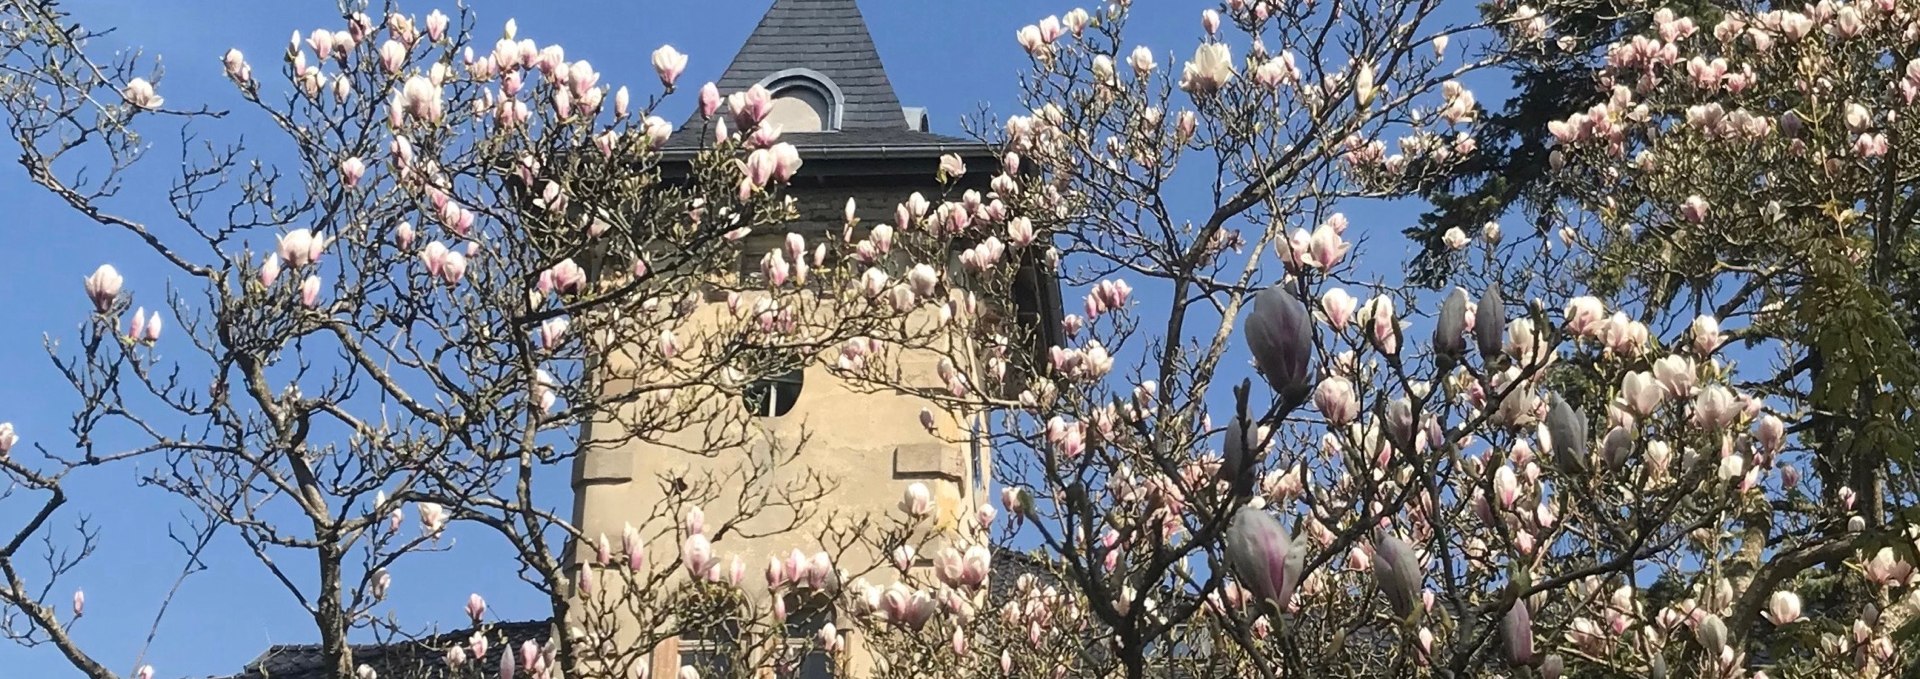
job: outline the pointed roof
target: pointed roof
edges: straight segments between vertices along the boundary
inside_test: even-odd
[[[716,85],[723,94],[748,89],[774,75],[802,68],[825,76],[844,99],[840,116],[842,130],[884,129],[908,129],[901,103],[887,75],[869,31],[855,0],[776,0]]]

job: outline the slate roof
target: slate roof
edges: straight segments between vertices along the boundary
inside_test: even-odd
[[[782,138],[798,147],[804,158],[937,156],[946,153],[979,154],[990,152],[984,143],[921,131],[911,126],[855,0],[775,0],[716,84],[722,96],[745,90],[777,74],[801,68],[825,76],[844,98],[839,110],[840,126],[837,131],[785,134]],[[669,156],[684,154],[700,147],[709,137],[706,122],[695,113],[668,142]]]
[[[842,129],[908,129],[902,106],[887,75],[869,31],[855,0],[775,0],[717,84],[722,94],[745,90],[771,75],[791,68],[807,68],[827,76],[846,98],[842,114]]]
[[[357,644],[352,646],[355,665],[366,664],[388,679],[457,679],[497,676],[501,648],[518,648],[526,641],[545,644],[553,630],[550,620],[492,624],[486,627],[490,650],[477,671],[470,663],[461,673],[453,673],[444,662],[445,651],[450,645],[466,646],[474,630],[466,629],[416,640],[379,644]],[[284,644],[273,646],[236,674],[224,679],[329,679],[318,644]],[[995,606],[1011,597],[1017,579],[1024,574],[1032,574],[1046,584],[1058,584],[1057,576],[1044,560],[1034,556],[1002,549],[995,550],[989,582],[989,601]]]

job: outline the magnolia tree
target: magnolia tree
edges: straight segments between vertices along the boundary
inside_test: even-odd
[[[1874,363],[1901,334],[1900,300],[1853,285],[1876,324],[1855,344],[1788,334],[1771,317],[1812,309],[1840,282],[1901,281],[1899,135],[1904,10],[1842,6],[1730,19],[1711,34],[1664,14],[1595,77],[1612,101],[1555,127],[1573,244],[1455,231],[1467,288],[1426,296],[1392,278],[1358,206],[1429,189],[1472,152],[1478,104],[1460,79],[1491,63],[1552,48],[1552,7],[1517,7],[1490,24],[1442,25],[1438,0],[1248,1],[1205,10],[1191,56],[1128,41],[1128,2],[1051,17],[1016,33],[1032,63],[1021,114],[996,127],[997,168],[942,159],[948,194],[910,197],[881,219],[849,202],[844,229],[825,238],[776,237],[751,286],[727,275],[750,243],[795,217],[779,190],[800,161],[767,124],[768,93],[701,90],[684,148],[655,112],[686,64],[671,48],[653,55],[662,85],[640,93],[599,83],[592,65],[514,34],[477,40],[472,17],[344,9],[344,24],[297,35],[272,70],[230,51],[218,66],[286,148],[193,153],[159,211],[118,189],[146,146],[138,131],[207,112],[179,101],[133,57],[99,61],[82,52],[87,33],[43,3],[8,3],[0,91],[32,181],[174,269],[167,281],[127,280],[105,265],[70,295],[86,322],[53,359],[81,397],[68,454],[48,436],[0,429],[0,459],[27,517],[0,546],[2,629],[22,643],[50,643],[88,677],[153,674],[88,652],[67,631],[84,602],[68,576],[102,545],[85,524],[66,551],[56,547],[67,478],[95,466],[150,459],[148,479],[202,512],[198,545],[220,530],[240,538],[311,616],[332,675],[647,676],[658,640],[724,634],[726,660],[681,676],[798,675],[824,664],[881,676],[1621,676],[1898,675],[1914,571],[1895,451],[1860,461],[1854,427],[1903,432],[1906,362]],[[584,535],[533,480],[584,449],[647,440],[704,453],[756,450],[757,424],[732,404],[747,383],[814,359],[856,385],[929,399],[921,424],[938,432],[936,408],[980,418],[995,450],[1000,504],[950,522],[916,484],[893,516],[858,517],[753,574],[726,546],[745,518],[829,513],[827,478],[771,471],[796,459],[804,440],[669,487],[668,497],[618,536]],[[537,642],[506,644],[477,593],[466,605],[475,630],[430,640],[440,657],[414,668],[360,667],[346,640],[421,636],[381,604],[393,567],[467,529],[510,545],[522,577],[549,600],[557,629]],[[1024,266],[1087,291],[1044,353],[1002,307]],[[1802,357],[1779,378],[1750,378],[1769,359],[1730,338]],[[935,381],[901,369],[910,352],[939,352]],[[796,644],[787,631],[797,616],[833,619]],[[839,554],[853,549],[892,557],[854,571]],[[991,582],[996,559],[1027,567],[1014,582]],[[723,505],[736,519],[710,526],[701,507]],[[316,566],[309,580],[278,566],[298,558]],[[983,191],[961,189],[968,172],[990,174]],[[1800,587],[1823,594],[1803,613]],[[647,558],[664,541],[678,557]]]
[[[1655,11],[1651,27],[1607,47],[1605,64],[1592,81],[1603,102],[1548,127],[1556,142],[1554,181],[1581,218],[1567,232],[1579,253],[1568,264],[1624,311],[1657,325],[1728,326],[1729,346],[1686,365],[1703,377],[1721,376],[1788,424],[1789,443],[1757,477],[1768,503],[1748,502],[1716,549],[1738,596],[1716,603],[1740,617],[1759,607],[1766,589],[1799,589],[1818,622],[1792,632],[1734,627],[1735,638],[1761,638],[1785,667],[1824,654],[1843,654],[1848,672],[1890,673],[1910,662],[1915,608],[1911,596],[1914,430],[1913,253],[1904,240],[1920,204],[1911,194],[1910,123],[1900,114],[1920,91],[1920,68],[1908,60],[1915,33],[1914,7],[1904,3],[1825,3],[1689,17],[1670,10]],[[1794,464],[1810,471],[1798,486]]]
[[[731,613],[742,569],[713,551],[739,524],[764,515],[802,525],[834,483],[807,472],[775,473],[797,455],[797,441],[673,484],[663,504],[633,517],[623,536],[587,536],[548,508],[569,504],[536,484],[583,450],[670,439],[693,456],[742,449],[764,435],[738,402],[742,388],[878,328],[898,343],[937,331],[903,319],[935,304],[923,272],[890,287],[826,265],[827,247],[790,235],[764,257],[765,283],[728,276],[755,230],[776,232],[795,212],[779,190],[801,163],[777,127],[759,125],[773,103],[764,88],[722,98],[711,83],[697,90],[698,123],[683,152],[663,152],[674,127],[654,113],[675,89],[688,57],[667,46],[652,55],[658,83],[604,84],[592,64],[515,33],[481,37],[472,16],[343,5],[343,23],[294,34],[284,52],[263,59],[232,50],[192,62],[223,71],[246,106],[225,115],[278,133],[254,148],[182,136],[185,164],[163,193],[130,191],[151,137],[191,118],[214,130],[218,113],[173,96],[145,58],[85,53],[90,32],[46,2],[8,2],[0,16],[0,98],[29,179],[78,216],[145,248],[168,273],[137,277],[105,262],[82,285],[48,291],[81,321],[76,336],[51,340],[53,361],[82,403],[66,436],[0,424],[0,466],[9,480],[7,516],[21,517],[0,542],[0,629],[18,643],[52,646],[86,677],[153,676],[154,669],[84,649],[68,631],[85,604],[73,571],[89,555],[113,558],[87,523],[66,543],[66,481],[87,468],[138,463],[144,482],[171,492],[197,511],[190,562],[217,533],[242,544],[312,619],[329,676],[374,675],[348,649],[348,638],[402,641],[423,635],[433,619],[410,621],[383,605],[396,566],[416,553],[453,549],[452,527],[467,526],[510,547],[518,563],[501,563],[546,597],[563,632],[518,649],[492,631],[483,593],[466,602],[474,633],[449,646],[433,671],[511,676],[632,674],[656,641],[714,621],[696,612]],[[823,587],[835,556],[823,551],[791,569],[796,579]],[[649,562],[643,545],[661,539],[688,545],[681,559]],[[732,520],[707,527],[699,506],[724,501]],[[690,326],[712,295],[726,298],[725,312]],[[764,614],[737,620],[740,625],[778,625]]]
[[[1376,228],[1342,216],[1347,207],[1428,187],[1468,151],[1478,106],[1457,79],[1500,57],[1555,49],[1551,14],[1521,5],[1488,26],[1436,27],[1434,3],[1233,3],[1201,14],[1202,35],[1192,57],[1161,65],[1162,52],[1127,43],[1125,2],[1048,19],[1017,33],[1036,69],[1024,82],[1030,114],[1005,121],[1003,170],[984,199],[1009,205],[1005,237],[1057,244],[1064,276],[1085,289],[1084,312],[1064,319],[1066,341],[1028,368],[1019,352],[951,357],[957,376],[921,395],[997,415],[993,428],[1004,518],[990,542],[1034,551],[1050,572],[1003,584],[1004,601],[975,595],[962,545],[936,547],[934,576],[888,586],[855,584],[885,674],[973,676],[1803,676],[1897,676],[1906,666],[1896,631],[1906,626],[1913,537],[1885,503],[1888,491],[1810,489],[1800,484],[1813,422],[1869,405],[1904,418],[1901,358],[1877,374],[1874,353],[1910,351],[1854,336],[1843,389],[1813,398],[1794,372],[1770,382],[1745,377],[1770,357],[1732,349],[1718,319],[1773,301],[1776,314],[1826,314],[1776,296],[1861,258],[1863,202],[1898,220],[1906,200],[1896,166],[1859,162],[1884,156],[1905,65],[1890,66],[1908,16],[1892,9],[1838,8],[1730,20],[1709,38],[1669,12],[1613,53],[1612,67],[1595,77],[1615,101],[1551,130],[1564,143],[1568,210],[1597,224],[1552,239],[1503,239],[1498,226],[1444,236],[1465,257],[1467,288],[1422,297],[1370,267],[1355,244]],[[1674,316],[1667,296],[1632,304],[1605,263],[1641,282],[1658,272],[1740,301]],[[1728,97],[1784,108],[1817,94],[1829,103],[1758,154],[1741,145],[1776,132],[1771,119],[1699,102]],[[1787,183],[1801,193],[1802,229],[1854,248],[1799,249],[1806,242],[1756,221],[1783,209],[1753,188]],[[1796,244],[1767,255],[1795,262],[1712,263],[1745,239]],[[1689,246],[1667,232],[1614,241],[1626,224],[1672,222],[1708,245]],[[1798,586],[1863,594],[1808,618]],[[1752,45],[1781,75],[1710,56]],[[1880,104],[1843,124],[1844,82]],[[1884,486],[1898,458],[1864,459]],[[1235,364],[1250,355],[1259,383],[1234,380]],[[1683,47],[1690,38],[1710,54],[1682,69]],[[1805,52],[1766,47],[1804,38]],[[1702,270],[1743,283],[1702,282]],[[1619,249],[1568,248],[1595,240]],[[1496,56],[1460,64],[1463,52]]]

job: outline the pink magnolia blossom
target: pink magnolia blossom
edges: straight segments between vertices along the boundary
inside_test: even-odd
[[[1776,626],[1785,626],[1799,620],[1801,615],[1801,599],[1793,592],[1784,590],[1773,593],[1769,599],[1767,610],[1763,616]]]
[[[344,184],[350,188],[357,186],[367,169],[365,162],[355,156],[348,158],[340,163],[340,169]]]
[[[1322,380],[1315,389],[1314,394],[1315,405],[1332,426],[1343,426],[1354,421],[1358,414],[1360,406],[1352,382],[1344,377],[1331,376]]]
[[[915,519],[923,519],[931,514],[933,507],[933,500],[929,488],[923,483],[916,482],[908,486],[898,507],[902,512]]]
[[[156,94],[154,86],[144,78],[134,78],[125,87],[121,93],[126,102],[131,106],[138,109],[149,110],[159,109],[164,103],[164,98]]]
[[[425,21],[427,38],[435,43],[440,42],[446,37],[446,33],[449,23],[449,16],[436,9],[429,13]]]
[[[683,543],[682,550],[682,561],[688,573],[696,577],[703,577],[714,563],[711,543],[706,536],[699,534],[692,534],[687,537]]]
[[[1184,65],[1179,87],[1183,90],[1195,96],[1209,95],[1218,91],[1230,81],[1234,74],[1231,51],[1225,43],[1204,43],[1196,49],[1194,57]]]
[[[251,67],[246,61],[243,53],[237,49],[229,49],[223,57],[223,68],[228,78],[241,85],[249,84],[252,80]]]
[[[318,277],[310,275],[303,280],[299,288],[301,304],[309,308],[317,308],[319,304],[319,295],[322,283]]]
[[[670,45],[666,45],[659,48],[653,52],[651,62],[663,86],[671,92],[676,82],[688,66],[689,58]]]
[[[278,236],[278,253],[281,260],[288,266],[296,269],[318,262],[326,247],[331,242],[328,237],[305,228],[299,228]]]
[[[93,303],[97,312],[104,313],[109,310],[120,294],[124,280],[111,264],[103,264],[83,280],[83,287],[86,294]]]
[[[158,310],[154,310],[150,315],[145,324],[144,333],[135,333],[135,339],[143,340],[149,344],[156,343],[161,337],[163,322]]]

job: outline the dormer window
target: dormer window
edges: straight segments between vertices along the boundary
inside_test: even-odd
[[[814,132],[837,131],[840,127],[844,99],[839,89],[823,74],[807,69],[789,69],[769,77],[761,83],[772,93],[772,108],[765,122],[776,125],[786,132]]]

